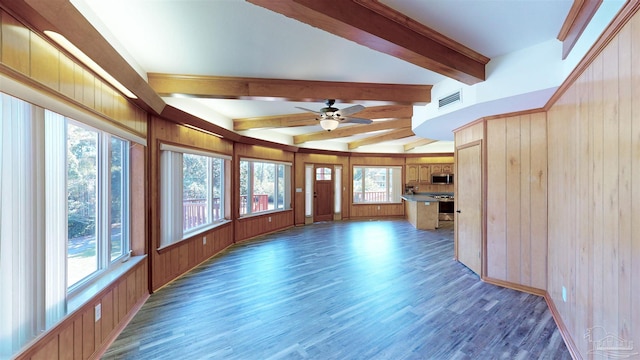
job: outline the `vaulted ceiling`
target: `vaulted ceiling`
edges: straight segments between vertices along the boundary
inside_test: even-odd
[[[452,152],[451,129],[477,117],[512,110],[514,106],[536,108],[563,78],[501,95],[504,88],[520,89],[523,83],[537,81],[509,75],[508,70],[523,59],[537,59],[535,52],[547,54],[552,67],[570,57],[571,50],[595,14],[602,11],[610,17],[624,0],[593,1],[588,0],[290,0],[164,0],[0,0],[41,30],[52,30],[62,34],[134,93],[138,103],[151,111],[162,113],[168,105],[185,111],[223,128],[248,136],[296,146],[345,151],[386,152]],[[321,109],[328,98],[335,99],[338,109],[361,103],[367,108],[353,116],[375,120],[371,125],[343,124],[331,133],[321,130],[314,114],[296,108]],[[467,102],[447,111],[433,110],[435,100],[457,88]],[[535,78],[544,73],[545,62],[526,69]],[[507,99],[503,110],[497,98]],[[547,74],[559,72],[552,68]]]

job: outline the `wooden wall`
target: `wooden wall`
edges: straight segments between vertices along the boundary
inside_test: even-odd
[[[48,40],[33,32],[5,11],[0,10],[0,72],[18,80],[43,89],[55,97],[63,99],[73,104],[144,138],[147,132],[147,121],[145,112],[131,103],[123,96],[83,66],[76,63],[63,52],[58,50]]]
[[[294,226],[294,210],[292,209],[243,217],[239,217],[240,192],[240,183],[239,178],[240,174],[239,165],[241,158],[247,158],[287,162],[292,164],[292,176],[296,173],[294,161],[294,153],[283,150],[254,145],[236,143],[234,149],[234,172],[235,180],[233,190],[233,196],[235,200],[234,212],[235,236],[235,241],[243,241],[264,234]],[[292,207],[294,202],[294,189],[291,190]],[[294,186],[296,180],[292,180],[292,187]]]
[[[342,194],[342,207],[341,211],[343,220],[349,218],[350,201],[349,194],[350,185],[349,170],[349,157],[340,155],[301,153],[295,153],[294,191],[297,188],[302,189],[302,192],[294,192],[294,200],[295,225],[305,225],[305,164],[319,164],[338,165],[342,166],[342,184],[344,190]]]
[[[64,52],[58,50],[44,38],[34,32],[4,10],[0,10],[0,73],[111,123],[143,138],[147,137],[147,122],[146,113],[134,105],[87,69],[71,60]],[[117,335],[148,297],[148,262],[145,258],[130,270],[99,293],[88,302],[45,333],[16,357],[19,359],[72,359],[97,357]],[[131,227],[131,247],[134,255],[146,255],[146,215],[147,201],[146,184],[146,148],[135,143],[131,148],[131,205],[133,216]],[[102,308],[102,318],[95,322],[94,309],[100,303]]]
[[[640,105],[638,101],[640,85],[640,16],[637,12],[631,19],[548,111],[549,215],[548,220],[548,294],[573,347],[580,357],[589,358],[596,342],[609,335],[633,346],[633,353],[640,351],[640,242],[640,144]],[[563,286],[566,290],[566,303],[562,295]]]
[[[175,123],[158,117],[152,116],[150,120],[149,132],[150,184],[150,264],[151,290],[155,291],[166,284],[230,245],[234,242],[233,226],[231,222],[224,224],[162,249],[158,250],[160,242],[160,170],[159,166],[160,158],[160,152],[159,147],[161,142],[171,144],[196,148],[231,156],[233,152],[233,143],[208,134],[179,125]],[[227,198],[231,199],[230,193],[231,185],[227,190]],[[205,245],[203,240],[205,235],[208,238]]]
[[[17,360],[30,359],[35,360],[84,359],[95,358],[106,350],[107,346],[112,342],[144,303],[149,296],[147,288],[147,260],[145,259],[98,294],[87,303],[49,331],[25,351],[17,356]],[[95,307],[101,303],[101,319],[95,322]]]
[[[405,217],[404,203],[392,204],[353,204],[352,199],[349,199],[350,209],[350,218],[354,219],[363,218],[371,218],[380,217],[384,218],[397,217]],[[405,162],[405,157],[361,156],[351,156],[348,169],[349,179],[348,184],[349,194],[352,193],[353,166],[399,166],[404,168]]]
[[[486,123],[486,277],[542,290],[546,290],[547,218],[547,167],[546,114],[541,112],[490,119]]]

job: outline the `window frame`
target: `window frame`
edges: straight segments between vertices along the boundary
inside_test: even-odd
[[[239,218],[242,218],[277,212],[288,211],[292,210],[292,163],[274,160],[250,158],[242,157],[239,161],[239,187],[239,197],[238,210]],[[255,196],[254,176],[255,172],[255,164],[261,164],[274,165],[274,173],[273,208],[269,209],[269,205],[267,202],[267,209],[263,210],[254,211],[247,200],[246,205],[243,209],[242,197],[245,196],[249,199]],[[242,187],[243,179],[242,168],[244,163],[248,164],[246,185],[248,193],[244,196]],[[279,180],[279,166],[282,166],[283,174],[282,176],[283,182],[281,186]],[[282,208],[278,208],[280,196],[282,197]]]
[[[95,232],[96,242],[96,270],[72,284],[67,284],[67,293],[69,297],[73,297],[95,282],[99,278],[110,271],[131,256],[131,227],[130,206],[131,202],[130,195],[131,172],[129,167],[131,154],[129,150],[131,145],[130,141],[61,114],[56,114],[64,117],[64,143],[67,144],[68,138],[68,124],[90,131],[97,132],[97,153],[96,228]],[[111,259],[111,234],[110,229],[112,221],[111,214],[111,140],[114,138],[124,142],[126,155],[123,159],[122,169],[126,169],[126,183],[122,187],[126,195],[122,206],[126,213],[121,216],[127,220],[120,233],[126,236],[126,240],[122,242],[124,246],[119,256]],[[66,173],[69,168],[65,168],[65,187],[68,193],[68,180]],[[68,280],[69,274],[69,258],[67,254],[66,264]],[[66,243],[67,247],[70,240],[67,235]],[[65,157],[65,165],[68,161],[68,157]],[[67,212],[67,223],[69,217]],[[55,112],[45,109],[45,111]]]
[[[386,204],[398,204],[402,203],[401,194],[402,196],[402,186],[401,182],[402,176],[402,166],[380,166],[358,165],[352,165],[351,198],[352,204],[357,205]],[[366,169],[386,169],[385,185],[388,201],[356,201],[355,180],[356,169],[362,169],[363,173],[361,181],[362,181],[362,198],[365,198],[364,194],[366,193]],[[394,174],[394,172],[398,172],[398,174]],[[395,182],[393,179],[395,176]]]
[[[159,250],[172,246],[230,221],[230,214],[228,213],[226,185],[230,178],[229,172],[231,160],[231,156],[218,153],[211,151],[175,145],[162,142],[160,146],[160,171],[161,175],[160,188],[160,196],[161,222]],[[183,186],[184,176],[183,159],[185,154],[205,157],[209,158],[207,174],[212,177],[210,173],[213,165],[211,159],[222,161],[220,181],[220,198],[219,209],[221,216],[216,220],[212,219],[195,227],[184,229],[184,216],[183,212],[184,200]],[[212,218],[213,212],[213,182],[207,185],[207,208]],[[180,210],[174,211],[177,207],[180,203]]]

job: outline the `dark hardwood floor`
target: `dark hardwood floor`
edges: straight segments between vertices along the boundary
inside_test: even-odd
[[[453,258],[453,228],[451,222],[434,231],[417,230],[404,220],[329,222],[294,228],[236,245],[155,293],[151,297],[105,354],[104,359],[483,359],[566,359],[570,357],[543,298],[487,284]]]

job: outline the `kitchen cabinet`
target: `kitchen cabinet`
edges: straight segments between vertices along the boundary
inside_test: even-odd
[[[454,169],[453,164],[443,164],[442,167],[442,173],[448,174],[452,174],[454,173]]]
[[[427,164],[423,164],[419,165],[419,182],[425,184],[430,184],[431,182],[431,166]]]
[[[430,165],[431,169],[430,169],[432,174],[439,174],[443,173],[442,170],[442,164],[434,164]]]
[[[419,174],[418,165],[406,165],[406,183],[410,184],[413,183],[417,183]]]

